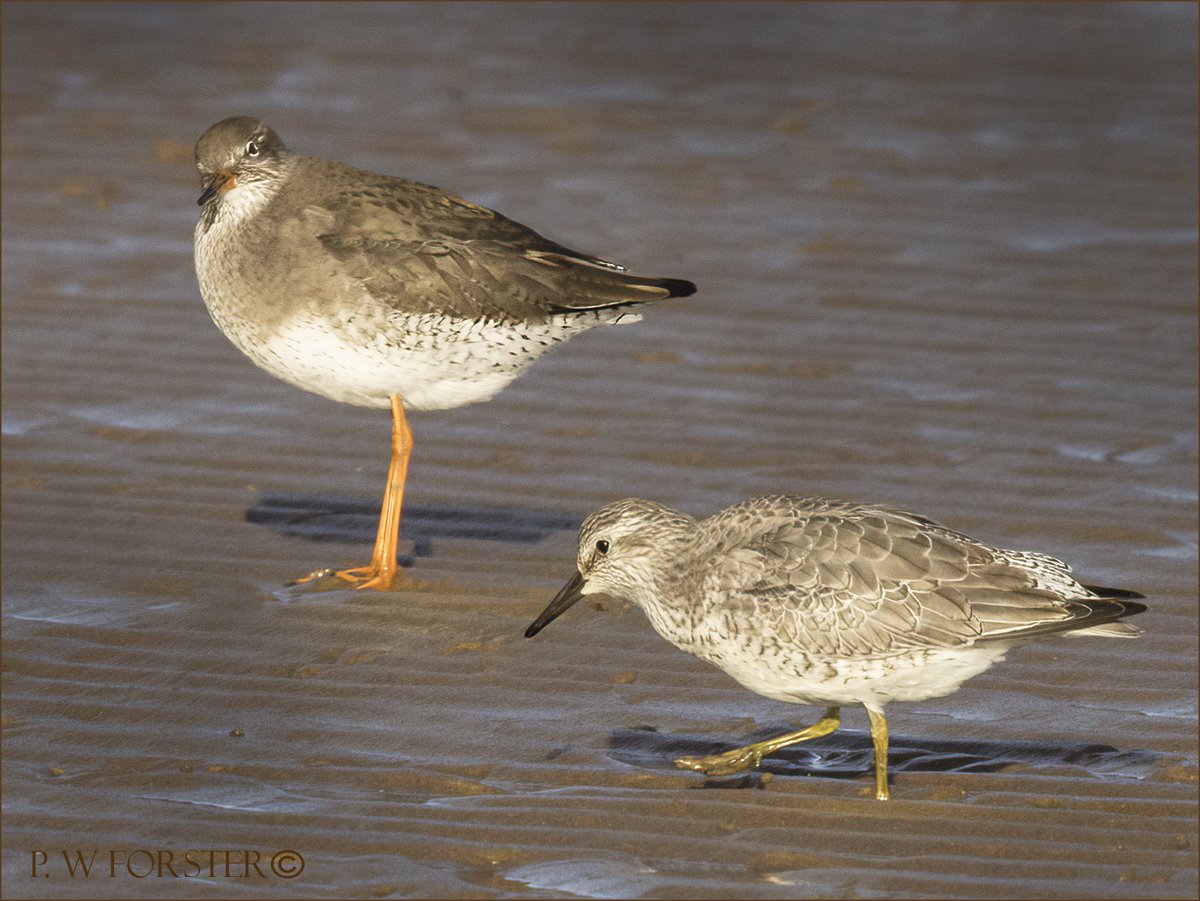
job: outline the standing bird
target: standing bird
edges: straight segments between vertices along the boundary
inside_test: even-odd
[[[360,406],[392,409],[392,456],[371,565],[338,571],[336,575],[357,587],[387,590],[394,582],[403,491],[412,441],[404,410],[444,409],[490,399],[551,346],[594,326],[639,319],[628,310],[643,303],[693,294],[696,286],[684,280],[635,276],[616,264],[566,248],[493,211],[433,187],[292,153],[273,130],[255,118],[235,117],[212,125],[197,142],[195,155],[203,186],[195,235],[195,264],[201,292],[214,322],[256,365],[289,383],[331,399]]]
[[[1142,630],[1117,619],[1146,610],[1135,592],[1086,586],[1073,579],[1069,565],[1048,555],[995,549],[921,516],[888,507],[860,505],[820,498],[769,496],[740,503],[702,521],[646,499],[628,499],[609,504],[586,519],[580,529],[576,575],[524,633],[530,638],[584,596],[601,593],[641,606],[659,634],[678,647],[720,667],[745,687],[772,699],[829,708],[813,726],[721,754],[675,760],[677,766],[711,775],[728,775],[760,764],[762,757],[788,745],[832,733],[840,726],[840,705],[860,702],[868,712],[875,753],[876,799],[888,800],[886,703],[945,696],[1004,657],[1010,647],[1054,633],[1135,638]]]

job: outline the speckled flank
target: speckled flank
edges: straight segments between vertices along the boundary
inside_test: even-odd
[[[320,385],[320,393],[332,399],[360,406],[388,407],[388,398],[402,385],[405,407],[416,410],[442,409],[487,400],[516,378],[530,363],[575,332],[620,315],[600,312],[565,315],[519,327],[491,320],[457,318],[430,313],[406,314],[397,310],[365,322],[315,318],[315,314],[294,316],[266,339],[253,344],[233,339],[257,365],[287,382],[308,390]],[[637,315],[625,317],[625,321],[637,321]]]

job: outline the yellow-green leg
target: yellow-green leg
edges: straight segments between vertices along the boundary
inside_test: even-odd
[[[699,758],[685,757],[674,761],[677,767],[693,770],[712,776],[730,775],[752,767],[757,768],[764,756],[787,746],[830,734],[840,727],[840,707],[830,707],[821,719],[809,727],[772,739],[722,753]]]
[[[882,709],[864,704],[869,715],[875,758],[876,795],[877,800],[888,800],[890,796],[888,785],[888,731],[886,721]]]

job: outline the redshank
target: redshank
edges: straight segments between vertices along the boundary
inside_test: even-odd
[[[808,497],[771,496],[740,503],[702,521],[651,501],[630,498],[606,506],[587,518],[580,529],[576,574],[524,634],[530,638],[584,596],[600,593],[641,606],[658,633],[676,646],[718,666],[749,690],[773,699],[829,708],[814,726],[712,756],[675,760],[677,766],[711,775],[728,775],[760,764],[762,757],[786,746],[832,733],[840,726],[840,706],[857,702],[867,709],[875,754],[875,797],[888,800],[886,703],[942,697],[1002,659],[1014,645],[1053,634],[1136,637],[1142,630],[1118,619],[1146,610],[1137,592],[1086,586],[1072,578],[1070,566],[1049,555],[995,549],[926,518],[896,509]]]
[[[631,309],[643,303],[693,294],[695,285],[686,280],[636,276],[617,264],[569,249],[498,213],[436,188],[290,152],[273,130],[255,118],[235,117],[216,123],[201,136],[194,151],[203,186],[195,238],[195,262],[200,289],[213,320],[226,336],[259,367],[297,387],[352,405],[390,408],[393,420],[392,455],[371,564],[338,571],[336,575],[359,588],[389,589],[394,582],[403,493],[412,441],[404,410],[441,410],[491,398],[552,346],[595,326],[638,320]]]

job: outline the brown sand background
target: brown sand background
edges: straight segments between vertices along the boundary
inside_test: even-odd
[[[1196,7],[1192,5],[81,5],[3,5],[3,891],[7,897],[1194,897],[1197,890],[1196,617]],[[360,562],[369,550],[387,451],[387,416],[308,396],[252,368],[209,322],[191,272],[197,186],[190,146],[207,125],[230,114],[261,114],[298,150],[448,187],[572,245],[651,273],[694,278],[699,295],[649,312],[642,324],[582,335],[486,405],[417,416],[403,549],[416,563],[396,593],[286,593],[281,583],[316,566]],[[817,712],[760,699],[658,638],[637,610],[582,604],[532,642],[520,634],[572,570],[575,525],[601,503],[636,493],[701,514],[757,493],[819,493],[905,505],[996,543],[1060,554],[1088,579],[1148,594],[1142,641],[1073,640],[1028,645],[951,697],[892,708],[894,801],[871,801],[865,714],[847,709],[845,730],[769,763],[773,777],[707,781],[671,768],[670,758],[770,734]],[[296,849],[307,863],[297,878],[109,878],[107,850]],[[96,873],[71,879],[57,854],[100,850]],[[49,852],[44,876],[29,875],[34,850]]]

